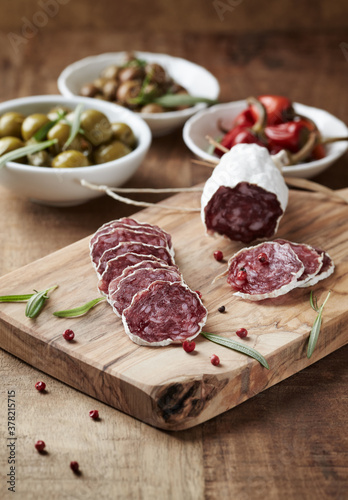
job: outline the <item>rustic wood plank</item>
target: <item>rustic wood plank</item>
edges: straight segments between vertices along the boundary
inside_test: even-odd
[[[178,218],[175,212],[154,207],[138,213],[139,220],[158,224],[172,234],[178,264],[189,286],[202,292],[209,315],[205,330],[230,337],[241,326],[247,327],[249,334],[246,344],[257,349],[269,360],[270,371],[265,370],[258,363],[240,354],[202,340],[198,341],[196,356],[189,356],[179,347],[174,346],[161,349],[140,347],[132,343],[124,333],[121,321],[116,318],[108,304],[104,303],[89,315],[72,320],[57,319],[51,314],[54,310],[75,307],[95,297],[96,278],[89,259],[88,238],[74,244],[14,272],[0,280],[0,294],[27,293],[32,288],[40,289],[59,284],[48,303],[44,314],[33,320],[24,317],[22,305],[16,304],[3,304],[0,314],[2,347],[40,369],[96,398],[157,427],[172,430],[184,429],[202,422],[237,405],[252,396],[302,369],[345,344],[348,338],[343,326],[348,316],[347,285],[347,269],[345,263],[346,240],[348,232],[348,207],[323,199],[322,195],[312,195],[292,191],[288,208],[280,227],[279,236],[298,242],[307,242],[328,251],[336,264],[336,275],[313,288],[323,301],[325,290],[332,289],[332,297],[325,310],[325,320],[316,350],[310,361],[305,355],[309,332],[315,317],[309,306],[307,289],[299,289],[285,296],[255,304],[234,297],[224,279],[212,284],[212,279],[226,267],[214,261],[213,252],[219,246],[227,257],[241,246],[226,240],[205,237],[199,214],[186,213]],[[199,194],[182,193],[166,201],[173,206],[199,206]],[[73,323],[77,341],[70,345],[61,337],[67,323]],[[210,364],[209,357],[214,352],[221,358],[221,365],[218,369]],[[223,301],[228,313],[220,314],[217,310]],[[79,375],[71,379],[71,373],[76,371]]]

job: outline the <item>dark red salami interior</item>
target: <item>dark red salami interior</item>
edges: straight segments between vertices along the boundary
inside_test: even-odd
[[[249,243],[257,239],[271,238],[274,235],[279,217],[284,213],[275,194],[271,193],[256,185],[250,184],[246,182],[241,182],[233,188],[221,186],[212,197],[205,208],[205,222],[208,231],[212,231],[226,236],[232,240],[245,243]]]

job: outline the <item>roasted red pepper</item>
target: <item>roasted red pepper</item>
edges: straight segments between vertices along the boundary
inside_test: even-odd
[[[267,126],[264,131],[268,144],[268,148],[271,154],[275,154],[281,150],[284,149],[292,153],[298,152],[308,139],[310,131],[304,120],[299,120],[278,124],[280,125]]]
[[[253,113],[250,107],[248,107],[240,113],[237,116],[234,120],[232,126],[232,128],[239,126],[249,128],[251,128],[255,123],[256,122],[255,113]]]
[[[234,145],[242,143],[255,143],[261,146],[266,146],[259,139],[255,133],[253,133],[251,129],[240,126],[236,126],[238,127],[233,128],[225,135],[221,141],[221,145],[230,150]],[[224,154],[222,151],[216,148],[215,152],[220,158]]]
[[[256,98],[261,102],[265,108],[267,113],[267,125],[276,125],[293,119],[294,113],[291,100],[287,98],[282,96],[268,95],[263,95]],[[259,114],[259,110],[255,106],[251,106],[251,110],[253,115],[256,121]]]

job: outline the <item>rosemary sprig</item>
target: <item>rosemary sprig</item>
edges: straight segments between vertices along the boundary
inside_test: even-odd
[[[185,105],[190,106],[194,105],[198,103],[206,103],[210,105],[216,104],[218,101],[203,97],[196,96],[192,96],[187,94],[169,94],[169,93],[162,96],[154,99],[151,101],[164,107],[168,107],[185,106]]]
[[[218,335],[205,332],[201,332],[202,336],[211,341],[223,346],[237,351],[247,355],[255,359],[263,366],[269,370],[269,366],[266,360],[259,352],[254,349],[228,338],[222,337]]]
[[[66,150],[75,138],[78,133],[79,133],[80,129],[81,116],[83,109],[84,105],[81,103],[76,106],[74,113],[74,117],[73,120],[71,124],[71,128],[69,136],[62,149]]]
[[[31,144],[27,146],[22,147],[9,152],[1,156],[0,157],[0,169],[4,165],[9,161],[12,161],[23,157],[27,155],[33,154],[45,149],[51,146],[57,142],[57,139],[40,142],[36,144]]]
[[[39,314],[44,306],[46,301],[49,297],[48,293],[52,290],[56,289],[59,286],[57,285],[54,286],[42,291],[35,292],[28,301],[26,306],[25,315],[29,318],[36,318]]]
[[[99,297],[101,298],[94,299],[81,306],[72,309],[59,311],[54,312],[53,314],[58,317],[64,318],[68,318],[81,316],[85,314],[99,303],[102,301],[106,300],[105,297]]]
[[[312,355],[317,343],[321,327],[322,319],[322,315],[323,309],[330,296],[331,292],[330,290],[328,294],[322,305],[319,308],[317,301],[317,297],[313,296],[313,291],[310,292],[310,305],[318,314],[314,322],[310,333],[308,345],[307,350],[307,358],[309,359]]]
[[[14,295],[0,296],[0,302],[7,302],[5,303],[14,302],[25,302],[31,298],[34,294],[24,294],[20,295]]]

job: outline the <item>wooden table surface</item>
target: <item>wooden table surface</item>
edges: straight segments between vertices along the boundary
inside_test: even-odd
[[[308,368],[226,413],[193,429],[174,433],[160,431],[84,395],[2,351],[0,357],[1,403],[0,498],[10,498],[5,482],[9,467],[6,449],[7,425],[7,391],[16,390],[16,490],[18,498],[117,499],[265,499],[346,499],[348,489],[347,385],[348,381],[348,345]],[[14,52],[8,41],[8,30],[1,31],[0,78],[0,101],[25,95],[57,93],[56,78],[66,65],[87,55],[133,48],[182,56],[203,65],[213,72],[221,83],[221,101],[230,101],[262,93],[276,93],[290,96],[295,101],[323,108],[348,123],[348,96],[347,91],[348,61],[341,45],[348,39],[347,31],[304,34],[259,33],[234,35],[230,33],[142,33],[98,32],[87,28],[74,32],[44,28]],[[105,221],[134,213],[135,209],[104,197],[77,207],[59,208],[35,205],[0,187],[0,226],[1,238],[0,271],[2,275],[88,235]],[[205,180],[208,175],[206,168],[194,166],[179,131],[154,140],[150,153],[129,185],[154,187],[189,186]],[[314,180],[335,189],[348,187],[348,158],[345,154],[334,166]],[[39,455],[33,447],[37,439],[46,441],[47,455]],[[76,477],[69,468],[70,460],[79,461],[82,474]],[[39,394],[33,386],[39,379],[47,383],[47,394]],[[90,409],[99,409],[101,420],[95,423],[87,416]]]

